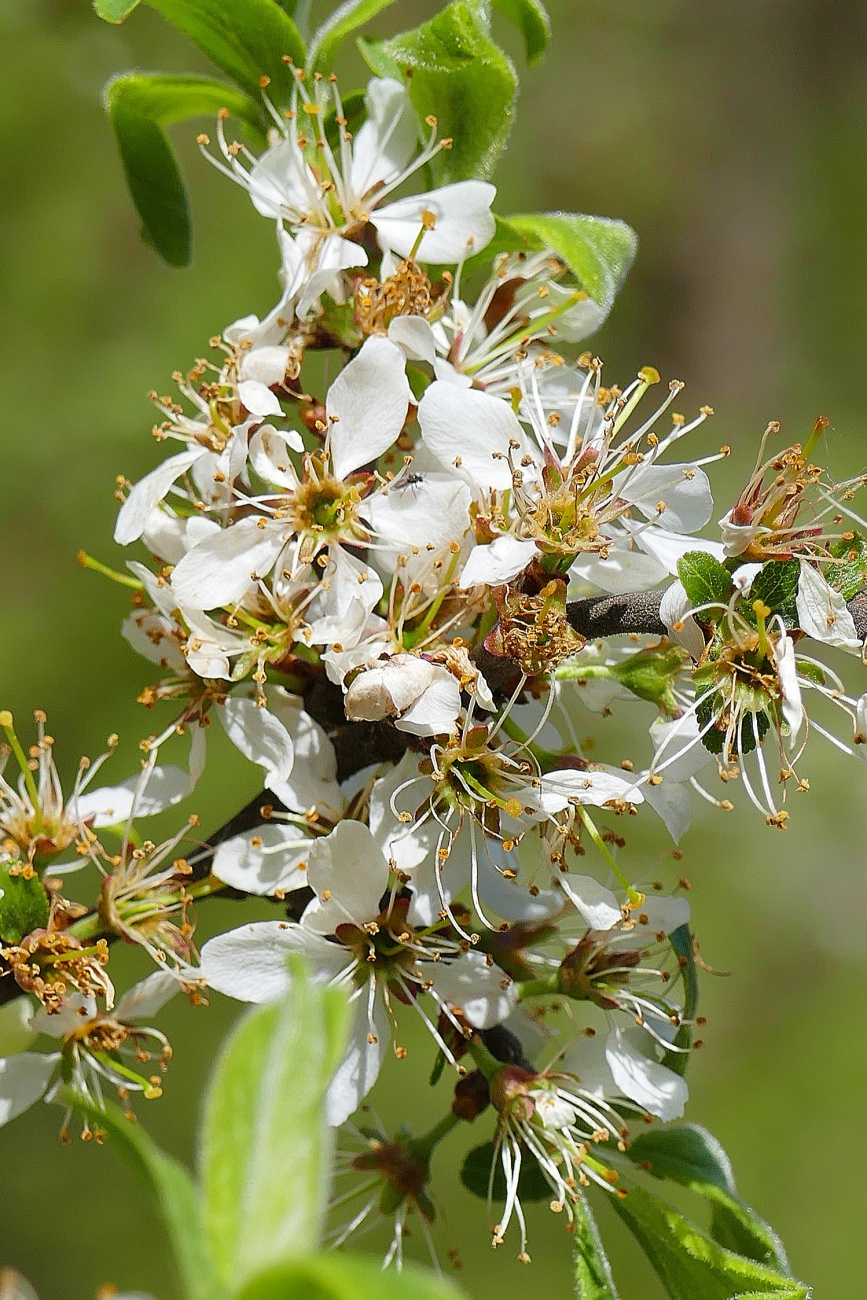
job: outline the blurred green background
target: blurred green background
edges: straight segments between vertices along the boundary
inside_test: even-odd
[[[702,445],[732,444],[734,455],[717,469],[719,514],[752,466],[758,434],[775,417],[794,441],[821,411],[833,418],[826,446],[834,475],[857,472],[867,459],[863,395],[867,337],[867,9],[855,0],[550,0],[555,40],[545,62],[526,74],[511,150],[498,175],[501,211],[560,208],[624,217],[640,232],[639,259],[606,329],[595,342],[613,380],[648,362],[688,383],[684,410],[709,401],[718,413]],[[96,754],[111,730],[124,738],[114,771],[135,762],[137,738],[159,724],[133,702],[150,675],[116,634],[127,603],[123,592],[75,566],[80,546],[118,566],[124,559],[111,542],[114,475],[137,477],[156,462],[147,389],[166,391],[172,369],[186,367],[223,325],[249,311],[265,312],[276,296],[272,229],[194,151],[194,126],[177,133],[193,191],[198,251],[192,271],[169,271],[140,243],[99,93],[108,75],[124,68],[180,70],[199,68],[194,52],[151,11],[139,11],[119,30],[98,23],[85,0],[0,0],[5,72],[0,89],[2,251],[0,619],[0,703],[16,710],[23,731],[31,708],[46,708],[62,768],[70,772],[81,752]],[[812,745],[807,764],[813,792],[794,801],[791,830],[772,832],[743,803],[729,817],[700,814],[676,865],[655,825],[633,835],[632,852],[649,876],[691,876],[694,916],[706,960],[728,978],[705,977],[706,1046],[693,1063],[691,1117],[715,1131],[732,1156],[742,1192],[781,1231],[796,1274],[814,1284],[818,1300],[850,1300],[860,1288],[867,1132],[860,1119],[867,1077],[867,884],[864,768]],[[88,1300],[105,1280],[172,1300],[178,1293],[151,1213],[111,1151],[57,1143],[61,1112],[38,1107],[0,1135],[0,1261],[21,1267],[46,1300]],[[491,1258],[484,1208],[460,1190],[445,1147],[439,1163],[448,1244],[461,1244],[469,1293],[519,1286],[526,1297],[569,1296],[569,1241],[552,1215],[531,1215],[533,1265],[521,1271],[510,1245]],[[172,1007],[165,1021],[177,1050],[163,1101],[146,1107],[148,1128],[179,1155],[192,1152],[196,1101],[217,1042],[236,1009],[216,998],[209,1011]],[[217,742],[208,776],[192,801],[207,832],[256,791],[256,774]],[[425,1119],[427,1050],[414,1050],[375,1099],[383,1116]],[[625,1298],[646,1300],[661,1294],[616,1224],[604,1220]],[[620,709],[618,745],[650,721],[643,706]],[[201,934],[233,922],[238,905],[222,903],[202,919]],[[407,26],[436,6],[409,2],[395,8]]]

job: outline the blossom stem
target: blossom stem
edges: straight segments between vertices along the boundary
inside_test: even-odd
[[[39,796],[35,780],[27,758],[15,731],[12,712],[4,709],[0,714],[0,725],[5,733],[10,746],[21,771],[34,811],[39,815],[40,807]]]
[[[462,1122],[458,1115],[450,1111],[426,1133],[417,1138],[412,1139],[408,1144],[413,1154],[421,1161],[427,1163],[435,1147],[456,1127]]]
[[[124,574],[111,568],[88,554],[84,550],[80,550],[77,557],[80,567],[94,571],[121,585],[140,591],[144,589],[143,582],[128,574]]]
[[[516,989],[518,1000],[522,1001],[528,998],[538,996],[552,996],[562,993],[558,971],[544,977],[516,982]]]
[[[630,902],[637,905],[642,900],[642,895],[636,891],[620,869],[613,855],[608,848],[589,814],[583,806],[577,805],[576,810],[582,822],[586,828],[594,844],[626,892]]]

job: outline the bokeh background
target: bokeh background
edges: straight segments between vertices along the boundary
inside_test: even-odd
[[[833,418],[825,446],[834,475],[857,472],[867,459],[864,380],[867,357],[867,9],[850,0],[549,0],[555,38],[545,62],[525,75],[512,146],[497,175],[500,211],[558,208],[625,217],[641,235],[639,258],[606,328],[594,343],[614,379],[648,363],[687,382],[690,405],[711,402],[718,414],[702,445],[731,444],[734,454],[717,473],[720,514],[753,462],[758,434],[773,418],[794,441],[821,411]],[[155,463],[147,389],[167,390],[171,370],[185,366],[226,323],[275,300],[275,256],[271,231],[236,190],[200,161],[191,142],[196,126],[177,132],[193,193],[198,251],[191,271],[171,272],[140,242],[99,93],[107,76],[123,68],[199,69],[197,55],[151,11],[141,10],[118,30],[99,24],[86,0],[0,0],[4,76],[0,88],[0,296],[0,704],[15,710],[24,731],[31,708],[45,708],[65,772],[115,730],[123,737],[115,768],[135,762],[137,738],[157,725],[134,701],[150,674],[117,636],[126,594],[75,565],[80,546],[118,566],[124,559],[111,541],[114,475],[137,477]],[[862,1278],[867,1068],[867,772],[814,745],[807,764],[813,792],[794,801],[791,830],[772,832],[743,804],[730,816],[700,814],[677,865],[653,826],[631,845],[649,875],[689,875],[703,956],[727,977],[705,977],[706,1046],[693,1062],[691,1118],[710,1126],[730,1152],[744,1197],[771,1219],[788,1245],[795,1274],[814,1284],[818,1300],[853,1300]],[[89,1300],[106,1280],[173,1300],[178,1294],[155,1218],[112,1151],[57,1143],[61,1113],[40,1106],[0,1134],[0,1261],[22,1268],[46,1300]],[[532,1215],[532,1266],[520,1272],[509,1246],[491,1258],[483,1207],[459,1188],[446,1147],[438,1165],[449,1240],[462,1245],[467,1291],[480,1297],[509,1286],[532,1298],[570,1295],[569,1244],[552,1215]],[[163,1101],[146,1109],[149,1129],[181,1157],[192,1154],[196,1103],[218,1040],[236,1009],[217,998],[209,1010],[173,1007],[165,1019],[177,1050]],[[207,832],[256,791],[256,775],[218,742],[206,780],[192,801]],[[423,1119],[428,1105],[422,1082],[427,1053],[410,1051],[403,1076],[376,1096],[383,1115]],[[652,1300],[662,1292],[603,1208],[603,1222],[625,1298]],[[619,714],[622,744],[650,721],[642,705]],[[234,921],[233,904],[215,904],[201,932]],[[410,24],[436,7],[405,0],[393,12]],[[520,60],[511,32],[503,40]]]

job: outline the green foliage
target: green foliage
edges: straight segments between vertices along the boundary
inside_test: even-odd
[[[492,0],[494,8],[514,23],[520,30],[524,40],[527,63],[532,64],[538,61],[546,49],[550,36],[550,19],[540,0]]]
[[[147,0],[147,2],[189,38],[220,69],[257,101],[260,93],[260,78],[269,77],[268,95],[278,107],[288,106],[294,84],[293,72],[283,61],[283,56],[289,56],[299,67],[304,65],[305,48],[295,23],[274,0]]]
[[[141,0],[93,0],[93,6],[97,16],[110,23],[119,24],[136,8]]]
[[[855,531],[853,538],[848,541],[842,539],[831,544],[830,551],[836,562],[824,566],[823,573],[829,584],[843,595],[844,600],[850,600],[867,585],[867,539]]]
[[[453,1283],[411,1265],[405,1265],[401,1273],[383,1272],[378,1261],[350,1255],[332,1255],[308,1260],[274,1269],[259,1276],[238,1294],[237,1300],[358,1300],[363,1297],[373,1300],[459,1300],[461,1293]]]
[[[239,1024],[220,1058],[205,1104],[200,1146],[205,1232],[220,1277],[238,1287],[264,1268],[314,1251],[321,1236],[332,1138],[322,1116],[325,1091],[342,1054],[346,1030],[346,1002],[337,990],[309,987],[298,972],[290,998],[252,1010]]]
[[[456,0],[428,22],[386,41],[362,41],[361,50],[375,74],[409,80],[411,99],[422,121],[431,114],[437,118],[439,135],[453,139],[452,147],[439,155],[443,181],[449,182],[490,175],[511,131],[518,80],[511,61],[490,38],[483,15],[464,0]]]
[[[684,991],[683,1022],[673,1040],[675,1048],[688,1048],[692,1039],[691,1024],[698,1010],[699,991],[698,978],[693,939],[689,926],[685,924],[672,931],[668,938],[677,959]],[[663,1063],[676,1074],[684,1075],[689,1061],[689,1053],[681,1050],[668,1050],[663,1057]]]
[[[94,1126],[107,1131],[112,1144],[140,1181],[149,1190],[166,1228],[188,1300],[217,1300],[222,1297],[215,1278],[212,1259],[204,1237],[200,1201],[194,1181],[184,1166],[163,1152],[138,1124],[133,1124],[119,1108],[110,1105],[104,1110],[97,1108],[87,1099],[73,1095],[62,1099],[73,1103],[85,1114]]]
[[[487,1199],[490,1185],[493,1199],[503,1201],[506,1196],[506,1183],[502,1165],[493,1143],[489,1141],[474,1148],[466,1155],[460,1174],[461,1182],[473,1194],[483,1200]],[[519,1194],[522,1201],[529,1202],[550,1201],[552,1196],[551,1188],[535,1161],[529,1159],[523,1162],[519,1179]],[[492,1165],[494,1169],[493,1184],[490,1180]]]
[[[808,1300],[808,1288],[762,1263],[725,1248],[670,1207],[641,1187],[629,1188],[626,1197],[611,1199],[614,1208],[633,1233],[673,1300],[730,1300],[757,1292],[787,1300]]]
[[[111,80],[104,93],[130,191],[142,221],[143,236],[171,266],[187,266],[192,256],[192,228],[186,188],[173,150],[163,129],[166,125],[203,114],[214,116],[222,107],[255,124],[258,120],[257,108],[247,96],[220,82],[189,76],[129,74]]]
[[[631,1143],[629,1157],[658,1179],[669,1179],[693,1190],[709,1203],[711,1210],[710,1235],[721,1247],[775,1270],[784,1277],[790,1278],[791,1274],[784,1248],[774,1230],[738,1196],[730,1162],[719,1142],[704,1129],[696,1125],[680,1125],[641,1134]]]
[[[38,876],[27,878],[20,874],[12,875],[7,866],[0,869],[0,938],[6,944],[17,944],[25,935],[47,926],[49,918],[49,904],[47,894]]]
[[[550,248],[564,261],[586,293],[607,313],[633,262],[637,246],[637,238],[633,230],[623,221],[587,215],[556,213],[510,215],[505,224],[532,248]]]
[[[577,1300],[620,1300],[614,1283],[595,1220],[590,1209],[586,1196],[582,1196],[575,1206],[575,1275]]]
[[[365,23],[392,4],[395,0],[344,0],[322,24],[314,35],[310,45],[308,61],[309,71],[329,73],[341,43]]]
[[[766,562],[756,575],[751,585],[748,604],[760,599],[775,613],[779,613],[789,625],[794,625],[797,621],[796,602],[800,571],[800,562],[795,558],[787,560],[775,560]]]
[[[677,562],[678,575],[690,602],[694,607],[710,603],[725,604],[731,595],[733,585],[731,576],[727,569],[711,555],[702,551],[692,551],[684,554]]]

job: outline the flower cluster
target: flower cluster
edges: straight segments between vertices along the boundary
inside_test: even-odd
[[[514,1234],[519,1258],[529,1260],[523,1199],[534,1176],[568,1225],[589,1184],[624,1195],[633,1127],[680,1117],[688,1094],[683,1074],[696,1026],[694,950],[684,892],[626,865],[627,826],[646,804],[676,842],[689,826],[693,790],[726,808],[697,778],[714,767],[729,791],[737,779],[770,825],[786,826],[785,791],[808,788],[803,755],[812,731],[855,753],[867,735],[867,696],[849,691],[815,646],[862,656],[867,542],[851,503],[858,481],[834,484],[811,462],[819,436],[760,462],[714,539],[701,535],[715,514],[706,466],[729,452],[702,453],[687,440],[713,413],[704,405],[691,418],[674,409],[683,388],[647,366],[622,386],[603,380],[601,361],[578,347],[604,316],[559,249],[539,238],[485,257],[494,232],[493,185],[469,180],[406,196],[405,187],[451,143],[417,119],[406,86],[384,77],[369,83],[362,125],[351,133],[336,81],[295,72],[291,108],[279,114],[262,91],[274,125],[262,154],[230,139],[227,113],[201,149],[277,228],[282,294],[269,315],[236,319],[155,404],[159,463],[135,484],[119,478],[116,542],[144,546],[128,564],[134,599],[122,635],[159,670],[141,701],[160,715],[139,776],[93,792],[97,764],[82,766],[69,799],[62,794],[42,716],[29,758],[6,713],[0,716],[21,780],[0,776],[3,978],[20,990],[0,1031],[0,1121],[42,1096],[75,1093],[100,1107],[104,1084],[154,1097],[170,1050],[160,1031],[138,1026],[181,987],[197,1002],[207,989],[250,1003],[285,997],[299,956],[317,981],[345,988],[353,1013],[349,1044],[327,1094],[328,1122],[350,1125],[387,1060],[407,1057],[406,1024],[419,1021],[456,1084],[450,1112],[421,1138],[359,1124],[342,1172],[356,1183],[335,1198],[336,1243],[384,1213],[395,1223],[389,1258],[399,1261],[409,1214],[432,1241],[431,1154],[455,1127],[489,1113],[494,1123],[484,1179],[495,1246]],[[207,727],[215,719],[264,777],[254,813],[203,846],[193,838],[194,816],[160,845],[140,836],[137,820],[186,798],[204,770]],[[606,714],[626,698],[649,708],[647,756],[605,761],[577,740],[576,709]],[[224,890],[271,900],[275,913],[194,945],[193,900]],[[141,946],[158,968],[114,1005],[108,942],[116,937]],[[91,913],[61,897],[62,876],[82,866],[99,876],[99,903]],[[157,765],[158,752],[178,733],[191,736],[187,768]],[[830,704],[852,724],[842,740],[823,717]],[[61,1040],[58,1052],[29,1051],[39,1033]]]

